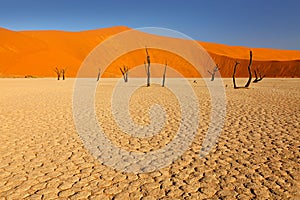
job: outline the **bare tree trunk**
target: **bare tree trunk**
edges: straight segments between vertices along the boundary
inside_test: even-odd
[[[256,70],[254,70],[255,77],[255,81],[254,79],[253,83],[256,83],[262,80],[265,76],[266,75],[261,76],[263,75],[257,70],[259,74],[260,77],[258,78]]]
[[[148,63],[147,76],[147,87],[151,86],[150,85],[150,63]]]
[[[125,73],[121,67],[120,66],[120,70],[122,74],[124,81],[125,82],[126,82]]]
[[[128,82],[128,71],[129,71],[127,66],[125,69],[125,82]]]
[[[257,83],[259,81],[258,78],[256,70],[254,70],[255,80],[254,78],[253,83]]]
[[[98,82],[100,78],[101,73],[101,69],[99,68],[98,68],[97,81]]]
[[[216,66],[211,73],[208,69],[208,73],[211,74],[211,81],[214,81],[215,75],[216,72],[219,71],[219,68],[217,64]]]
[[[249,78],[245,86],[245,88],[249,87],[250,84],[252,79],[251,69],[252,63],[252,52],[250,49],[250,59],[248,67]]]
[[[60,80],[61,71],[56,67],[54,70],[57,75],[57,80]]]
[[[214,81],[215,73],[212,73],[211,81]]]
[[[122,74],[124,81],[125,82],[129,81],[128,80],[128,66],[127,68],[124,64],[123,69],[120,67],[120,70]]]
[[[163,75],[162,87],[164,87],[165,83],[165,79],[166,73],[167,62],[166,62]]]
[[[236,69],[239,64],[239,62],[236,62],[234,68],[233,77],[232,75],[233,81],[234,89],[237,89],[236,83],[235,79]]]
[[[150,57],[148,53],[147,47],[146,47],[147,61],[148,66],[147,67],[147,87],[151,86],[150,85]]]
[[[209,71],[208,69],[208,72],[211,76],[211,81],[215,80],[214,79],[214,73]]]
[[[65,80],[65,77],[66,69],[62,69],[61,71],[63,80]]]

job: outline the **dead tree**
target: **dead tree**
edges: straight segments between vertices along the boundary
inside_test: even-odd
[[[233,81],[234,89],[237,89],[235,78],[236,70],[237,66],[241,63],[237,62],[236,61],[234,68],[233,77],[232,75]]]
[[[101,69],[99,68],[98,68],[97,81],[98,82],[100,78],[101,73]]]
[[[252,62],[252,52],[250,49],[250,59],[248,67],[248,71],[249,77],[247,82],[245,86],[245,88],[248,88],[251,82],[252,78],[251,70]]]
[[[211,81],[214,81],[215,75],[216,72],[220,70],[220,69],[217,64],[211,73],[208,69],[208,73],[211,74]]]
[[[148,64],[146,68],[146,63],[144,62],[146,72],[147,76],[147,87],[151,86],[150,85],[150,57],[148,53],[147,47],[144,49],[146,49],[147,59],[147,64]]]
[[[255,70],[254,69],[255,79],[253,82],[254,83],[256,83],[262,80],[265,76],[266,75],[262,75],[259,71],[258,69],[257,71]],[[257,73],[258,71],[259,77],[258,79]]]
[[[61,72],[57,67],[54,69],[54,70],[57,75],[57,80],[60,80]]]
[[[164,69],[163,78],[162,83],[162,87],[164,87],[165,83],[166,72],[167,62],[166,63]]]
[[[124,82],[128,82],[128,67],[124,65],[122,70],[121,66],[120,69],[120,70],[122,74],[124,81]]]
[[[249,77],[247,82],[244,87],[244,88],[248,88],[251,82],[252,76],[251,72],[252,60],[252,51],[250,51],[250,59],[248,67],[248,71]],[[235,77],[237,65],[240,63],[238,62],[236,62],[234,68],[233,77],[232,75],[233,81],[234,89],[241,88],[236,86]]]
[[[62,69],[61,72],[63,80],[65,80],[65,74],[67,69],[65,68],[66,69]]]

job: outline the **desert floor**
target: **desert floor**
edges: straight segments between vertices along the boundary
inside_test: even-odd
[[[249,89],[233,89],[231,79],[224,79],[226,95],[226,120],[217,144],[205,158],[199,156],[202,142],[209,125],[210,115],[210,97],[204,82],[199,79],[197,83],[190,82],[198,98],[200,107],[198,131],[187,151],[170,165],[150,173],[128,173],[116,170],[105,165],[92,156],[85,147],[76,130],[73,118],[72,103],[74,79],[59,81],[52,79],[0,79],[0,199],[54,199],[58,198],[81,199],[295,199],[300,198],[300,105],[300,79],[265,79],[258,83],[250,85]],[[148,107],[154,102],[167,107],[167,124],[161,133],[149,138],[137,138],[129,136],[118,129],[110,113],[111,93],[115,81],[110,79],[100,81],[95,97],[95,107],[98,119],[109,139],[116,145],[128,151],[146,152],[161,148],[173,139],[180,122],[180,113],[177,99],[168,89],[154,85],[149,88],[142,87],[134,93],[130,101],[130,113],[135,123],[144,124],[149,123]],[[238,84],[244,84],[245,79],[239,79]],[[208,87],[214,87],[212,83]]]

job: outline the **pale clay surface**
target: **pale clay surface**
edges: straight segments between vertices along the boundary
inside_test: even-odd
[[[72,96],[74,80],[58,81],[54,79],[0,79],[0,199],[162,199],[299,199],[300,167],[300,100],[300,79],[266,79],[256,84],[251,84],[249,89],[234,90],[230,79],[225,79],[227,103],[227,112],[225,124],[217,144],[205,158],[200,158],[199,153],[209,122],[210,104],[208,91],[203,81],[199,80],[197,84],[190,82],[199,99],[200,110],[199,115],[199,129],[189,149],[177,160],[169,166],[153,172],[136,174],[119,172],[102,164],[86,150],[75,128],[72,111]],[[180,112],[178,110],[178,101],[167,89],[156,86],[149,88],[142,88],[135,92],[131,99],[131,114],[133,121],[142,125],[150,122],[147,109],[153,102],[166,106],[167,124],[160,133],[149,138],[135,138],[120,131],[109,112],[112,85],[110,81],[101,82],[96,94],[96,111],[99,122],[106,131],[107,135],[114,144],[129,151],[145,152],[161,148],[171,141],[179,125]],[[238,84],[243,84],[245,80],[238,80]],[[108,156],[110,152],[102,152]]]

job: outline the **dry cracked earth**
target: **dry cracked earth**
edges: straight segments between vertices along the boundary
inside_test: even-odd
[[[149,173],[128,173],[117,170],[103,164],[101,160],[94,158],[85,147],[75,128],[72,109],[72,99],[74,80],[58,81],[54,79],[0,79],[0,199],[244,199],[300,199],[300,121],[300,79],[266,79],[256,84],[251,84],[249,89],[234,90],[230,79],[224,79],[226,94],[226,116],[223,129],[216,145],[206,157],[199,157],[201,146],[210,122],[210,97],[204,82],[200,80],[196,83],[190,82],[198,98],[200,107],[199,118],[199,128],[191,144],[183,154],[171,164]],[[168,89],[154,85],[149,88],[141,88],[135,92],[130,101],[130,114],[134,122],[143,125],[150,123],[147,109],[153,103],[165,105],[167,116],[166,125],[159,134],[149,138],[136,138],[122,132],[117,126],[110,111],[112,80],[102,80],[97,89],[95,107],[98,119],[108,137],[115,145],[128,151],[139,152],[149,152],[163,147],[173,139],[180,122],[180,114],[178,102]],[[237,83],[242,84],[244,80],[239,79]]]

